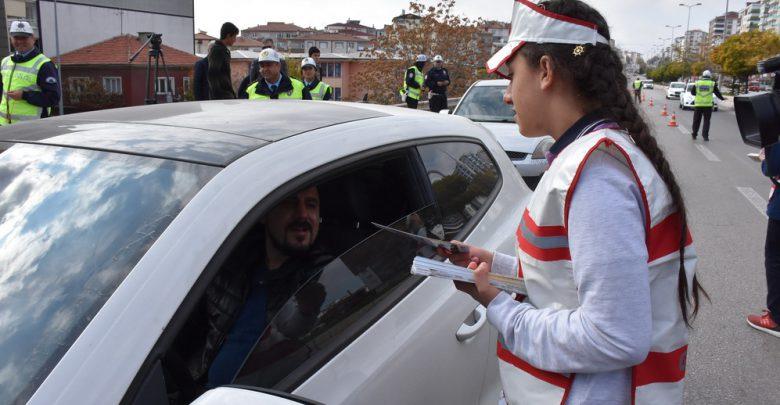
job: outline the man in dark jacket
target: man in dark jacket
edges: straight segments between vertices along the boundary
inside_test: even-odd
[[[311,187],[292,195],[270,210],[262,220],[264,231],[260,237],[248,240],[235,250],[248,253],[231,261],[215,278],[207,289],[203,305],[206,320],[201,322],[205,338],[199,351],[191,357],[189,366],[191,378],[208,388],[229,384],[273,318],[293,296],[301,300],[296,293],[304,284],[313,288],[302,288],[299,293],[321,287],[316,281],[318,271],[334,259],[315,246],[319,230],[320,205],[318,188]],[[307,319],[313,319],[311,314],[318,313],[325,297],[320,291],[302,299],[309,302]]]
[[[447,103],[447,89],[450,83],[450,78],[447,69],[443,67],[444,61],[442,55],[437,55],[433,58],[434,66],[426,73],[424,85],[429,89],[429,107],[430,111],[437,113],[442,110],[448,108]]]
[[[242,99],[248,99],[249,96],[246,90],[251,85],[260,78],[260,67],[258,59],[256,59],[251,62],[248,75],[243,79],[239,86],[237,93],[237,98]]]
[[[230,51],[228,47],[233,45],[239,33],[239,29],[233,23],[227,22],[222,25],[220,33],[220,40],[216,41],[208,55],[208,78],[210,99],[214,100],[225,99],[235,99],[236,95],[232,85],[230,62]]]
[[[194,84],[193,91],[195,100],[200,101],[209,100],[210,98],[209,94],[208,71],[208,60],[207,57],[201,59],[195,63],[194,70]]]

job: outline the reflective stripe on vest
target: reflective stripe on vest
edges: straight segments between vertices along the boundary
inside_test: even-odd
[[[517,231],[519,267],[518,275],[524,279],[528,293],[527,300],[538,309],[574,310],[579,306],[577,287],[573,275],[567,228],[569,203],[586,162],[594,152],[608,155],[631,169],[642,195],[645,214],[646,239],[653,320],[653,328],[650,352],[645,361],[632,368],[632,402],[636,404],[681,404],[683,389],[688,338],[688,330],[682,317],[677,298],[679,264],[680,216],[676,211],[667,187],[648,159],[624,133],[611,129],[604,129],[582,136],[567,147],[552,163],[550,168],[543,176],[524,214]],[[498,354],[502,383],[507,401],[511,404],[559,404],[565,401],[576,375],[553,373],[538,369],[514,355],[499,344]],[[685,257],[686,276],[690,287],[696,263],[696,254],[689,234]]]
[[[694,107],[713,107],[714,97],[713,98],[715,83],[716,82],[708,80],[700,80],[695,83],[696,89],[696,94],[694,102]]]
[[[304,84],[296,79],[289,78],[292,84],[293,89],[286,92],[279,93],[278,98],[281,99],[303,99]],[[249,100],[269,100],[272,98],[270,96],[259,94],[256,91],[259,81],[257,81],[247,88],[246,92],[249,96]]]
[[[401,94],[406,96],[415,100],[419,100],[424,82],[424,75],[415,65],[409,69],[413,69],[415,73],[415,81],[420,86],[417,89],[409,87],[406,82],[406,77],[404,78],[403,89],[401,92]]]
[[[24,100],[14,100],[7,97],[8,91],[42,91],[37,84],[38,72],[43,64],[51,60],[45,56],[41,54],[26,62],[17,64],[12,60],[10,56],[4,58],[0,64],[0,73],[3,83],[3,94],[0,103],[0,125],[9,125],[19,121],[28,121],[38,119],[41,117],[43,111],[42,107],[35,106]]]
[[[313,89],[310,90],[311,96],[312,96],[312,100],[323,100],[325,96],[330,88],[330,86],[320,81],[317,86]]]

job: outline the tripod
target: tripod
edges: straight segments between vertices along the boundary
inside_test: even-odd
[[[146,81],[146,93],[145,104],[157,104],[157,94],[160,94],[159,71],[160,59],[162,59],[162,63],[165,73],[166,89],[165,93],[167,102],[172,101],[173,95],[171,88],[170,78],[163,51],[161,48],[162,40],[162,34],[156,34],[152,33],[148,39],[129,60],[131,64],[140,54],[143,49],[148,45],[150,46],[148,53]],[[154,84],[153,91],[150,87],[149,83],[153,78]],[[154,58],[154,69],[152,72],[152,61]]]

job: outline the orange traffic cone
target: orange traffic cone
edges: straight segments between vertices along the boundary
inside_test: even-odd
[[[649,103],[649,107],[653,107],[654,106],[654,102],[652,98],[651,98]]]
[[[644,93],[641,98],[641,100],[643,103],[646,99]]]
[[[668,116],[668,113],[667,106],[665,103],[662,111],[661,114],[661,116]]]
[[[676,114],[673,112],[671,116],[671,119],[668,124],[669,127],[678,127],[678,125],[676,119]]]

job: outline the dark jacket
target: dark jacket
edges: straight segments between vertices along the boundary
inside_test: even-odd
[[[221,41],[216,41],[208,55],[208,78],[210,99],[214,100],[227,99],[235,99],[236,95],[232,85],[230,62],[230,51],[226,45]]]
[[[434,67],[428,71],[425,77],[424,85],[429,88],[431,92],[440,95],[446,95],[448,84],[449,86],[450,78],[447,69],[445,68],[438,69]],[[449,83],[441,87],[436,83],[440,81],[445,81]]]
[[[780,143],[778,143],[765,147],[765,159],[762,163],[762,171],[766,176],[771,178],[775,189],[769,201],[767,211],[767,215],[774,220],[780,220],[780,147]]]
[[[248,87],[258,79],[259,75],[259,63],[257,60],[253,60],[250,65],[249,73],[242,81],[237,92],[237,98],[242,99],[247,99],[248,95],[246,91]]]
[[[208,77],[208,58],[202,58],[194,64],[194,84],[193,91],[195,100],[199,101],[208,100],[210,99]]]
[[[268,96],[272,99],[279,99],[279,94],[293,90],[292,83],[289,77],[283,74],[278,88],[272,93],[265,80],[261,79],[260,78],[259,83],[255,90],[256,94]],[[302,100],[312,100],[311,95],[308,89],[304,87]]]
[[[265,255],[260,248],[254,253],[250,253],[229,263],[214,279],[208,287],[201,307],[205,312],[201,320],[205,326],[205,340],[199,355],[191,359],[189,367],[192,378],[196,381],[205,382],[211,365],[241,312],[251,289],[251,282],[258,263],[262,263]],[[318,248],[313,248],[309,254],[303,257],[290,258],[279,268],[262,275],[263,282],[270,293],[268,297],[266,319],[273,319],[273,317],[302,285],[317,275],[322,268],[334,258]],[[263,243],[261,237],[256,243]]]
[[[42,64],[38,72],[36,83],[41,89],[41,91],[23,91],[22,96],[23,100],[34,106],[43,107],[41,118],[45,118],[50,115],[49,108],[56,106],[61,98],[57,68],[52,61]],[[37,48],[25,56],[19,54],[15,54],[10,58],[16,63],[24,63],[36,57],[42,53]],[[0,92],[4,87],[2,81],[2,77],[0,77]]]
[[[306,86],[304,81],[305,88],[311,95],[311,90],[315,89],[319,84],[321,81],[318,79],[315,79],[315,81]],[[323,97],[323,101],[331,100],[333,96],[333,88],[329,86],[324,96]]]

